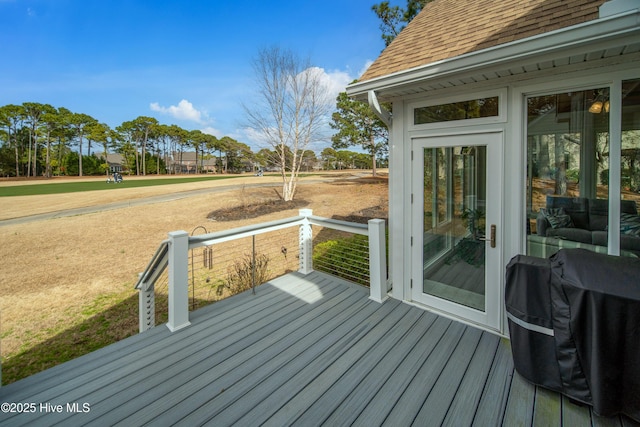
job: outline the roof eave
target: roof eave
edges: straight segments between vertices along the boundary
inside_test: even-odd
[[[413,85],[417,82],[435,81],[449,78],[453,76],[476,72],[481,69],[497,69],[518,63],[524,63],[534,59],[552,58],[565,53],[572,55],[587,48],[592,49],[598,45],[607,46],[615,39],[635,41],[640,33],[640,8],[620,14],[595,20],[489,48],[469,53],[448,59],[401,71],[349,85],[346,89],[348,96],[365,101],[369,91],[373,90],[381,100],[388,101],[392,92],[404,86]]]

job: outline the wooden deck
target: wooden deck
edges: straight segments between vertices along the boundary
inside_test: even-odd
[[[255,296],[248,292],[191,313],[192,325],[172,334],[164,325],[1,388],[0,402],[35,403],[35,413],[0,413],[0,425],[146,425],[290,425],[433,426],[437,425],[528,426],[636,425],[628,419],[592,417],[589,408],[574,405],[559,395],[529,385],[515,372],[507,340],[394,300],[379,304],[369,300],[367,290],[319,273],[303,276],[295,272],[259,287]]]

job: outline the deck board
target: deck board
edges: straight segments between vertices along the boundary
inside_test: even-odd
[[[473,354],[471,362],[465,371],[458,388],[452,398],[446,414],[441,424],[456,425],[471,425],[477,412],[477,406],[479,405],[483,391],[491,370],[500,338],[491,334],[483,333],[477,348]]]
[[[561,396],[558,394],[542,388],[537,388],[535,396],[534,411],[533,425],[543,427],[541,426],[557,425],[561,422]]]
[[[496,352],[491,362],[491,365],[487,380],[483,385],[484,387],[472,424],[474,426],[502,425],[504,414],[508,399],[514,370],[513,361],[510,349],[510,345],[506,339],[500,339],[497,345]],[[457,415],[453,411],[446,421],[446,425],[457,426]]]
[[[440,346],[444,336],[449,332],[449,328],[452,324],[452,321],[439,317],[434,323],[427,333],[421,337],[419,342],[403,360],[398,367],[388,379],[378,393],[369,400],[366,405],[353,422],[354,426],[365,426],[370,425],[370,420],[379,420],[383,422],[402,395],[404,391],[413,378],[418,369],[435,349]]]
[[[411,425],[416,415],[421,408],[424,402],[425,396],[429,394],[433,389],[437,380],[460,342],[467,329],[461,323],[452,322],[447,332],[437,347],[437,351],[433,351],[430,355],[418,369],[416,373],[410,378],[410,382],[404,390],[400,398],[395,403],[391,411],[386,418],[383,425],[396,426],[403,425]],[[477,330],[472,330],[469,335],[477,335],[472,332]]]
[[[225,342],[217,342],[215,348],[220,347],[224,350],[215,360],[211,359],[208,364],[196,367],[197,372],[209,372],[215,368],[216,374],[209,376],[199,376],[190,381],[168,389],[161,399],[151,399],[146,405],[139,405],[124,423],[134,422],[138,424],[160,418],[164,420],[177,420],[203,406],[210,399],[217,396],[222,400],[229,399],[236,400],[233,393],[237,387],[237,382],[247,377],[249,382],[256,381],[277,367],[288,361],[279,357],[282,349],[288,348],[293,340],[299,337],[308,337],[302,345],[311,344],[310,334],[316,331],[318,323],[314,321],[319,316],[338,316],[341,310],[345,312],[335,319],[346,320],[350,314],[356,314],[362,302],[361,294],[346,290],[351,295],[346,296],[341,293],[328,301],[327,307],[321,307],[313,310],[301,317],[301,327],[297,327],[296,319],[285,315],[285,319],[271,326],[281,328],[269,335],[269,329],[256,328],[247,335],[252,338],[238,344],[235,352],[224,352]],[[170,410],[162,403],[167,400],[179,400],[180,404]],[[322,325],[328,335],[332,324]],[[260,367],[259,372],[253,374],[251,368]],[[183,363],[188,366],[188,360]],[[181,379],[180,373],[176,378]],[[325,314],[328,307],[330,311]],[[331,307],[331,301],[335,306]]]
[[[428,332],[436,343],[438,338],[438,329],[442,335],[445,330],[446,322],[441,320],[438,326],[432,327],[439,318],[431,313],[423,313],[417,323],[411,327],[398,343],[387,354],[377,355],[381,360],[372,374],[365,377],[352,390],[327,417],[325,421],[326,425],[352,424],[365,409],[376,395],[382,396],[387,392],[390,385],[386,383],[392,376],[396,379],[401,379],[409,363],[415,363],[413,358],[420,357],[420,352],[428,350],[418,345],[421,341],[426,340],[425,336]]]
[[[434,425],[440,425],[443,421],[451,404],[454,399],[472,360],[482,336],[482,332],[478,329],[468,328],[445,366],[416,416],[412,424],[417,426]],[[461,408],[463,415],[466,409]]]
[[[259,402],[248,411],[243,402],[237,402],[235,406],[237,411],[242,413],[242,417],[236,420],[241,424],[260,424],[267,421],[277,410],[281,410],[292,396],[302,392],[306,386],[316,379],[326,366],[343,361],[351,356],[350,351],[354,345],[367,336],[373,339],[380,339],[389,328],[389,323],[400,319],[407,307],[389,305],[383,310],[377,310],[362,320],[340,340],[324,348],[319,348],[310,361],[300,361],[288,364],[283,370],[285,375],[272,375],[266,383],[261,384],[261,395],[255,397],[247,395],[247,401]],[[223,412],[222,422],[226,424],[227,419]],[[290,369],[290,365],[294,365],[295,369]],[[283,377],[287,379],[283,382]]]
[[[508,395],[508,400],[503,421],[504,425],[521,426],[530,426],[533,422],[533,416],[536,387],[526,381],[518,374],[514,373]]]
[[[568,398],[564,397],[562,399],[562,421],[563,425],[569,426],[574,425],[578,426],[581,425],[587,425],[591,422],[590,419],[590,412],[587,406],[579,406],[570,402]]]
[[[318,324],[310,324],[310,328],[301,330],[298,334],[289,338],[292,342],[287,346],[274,345],[271,352],[262,354],[262,358],[254,360],[250,366],[239,366],[233,377],[224,379],[227,386],[221,394],[203,393],[194,397],[192,404],[213,408],[208,412],[193,412],[185,421],[197,423],[215,416],[220,423],[224,425],[226,419],[230,423],[247,412],[247,402],[252,402],[252,407],[265,398],[280,385],[316,359],[320,354],[333,346],[339,346],[350,339],[351,332],[346,322],[352,315],[354,320],[363,320],[370,310],[356,310],[352,312],[347,305],[326,313],[328,321]],[[173,413],[166,415],[172,417]]]
[[[551,425],[638,426],[626,417],[603,418],[593,415],[588,407],[575,405],[561,395],[534,387],[515,373],[508,340],[395,300],[388,300],[381,304],[370,301],[366,289],[320,273],[304,276],[295,272],[258,287],[256,296],[249,291],[190,313],[191,326],[172,333],[164,325],[1,388],[0,399],[4,402],[90,403],[90,413],[54,413],[14,414],[0,413],[0,425],[186,425],[331,425],[456,425],[501,425],[518,426]]]
[[[363,398],[354,392],[354,388],[368,375],[375,376],[374,369],[380,361],[381,355],[386,355],[393,351],[405,335],[407,330],[411,330],[423,314],[410,310],[400,321],[393,325],[392,329],[379,340],[368,348],[353,348],[353,363],[347,365],[341,364],[340,368],[321,373],[319,377],[307,386],[306,391],[307,398],[311,399],[306,409],[294,420],[301,425],[309,426],[322,424],[328,416],[332,412],[346,399],[351,395],[357,398]],[[283,418],[278,415],[269,420],[270,424],[279,422]],[[287,404],[290,406],[296,402],[292,401]]]
[[[274,344],[287,345],[284,341],[290,333],[295,332],[290,323],[295,319],[290,315],[297,313],[294,311],[277,319],[263,317],[259,319],[250,318],[248,324],[244,324],[236,333],[239,338],[242,328],[253,329],[245,337],[238,339],[233,336],[221,339],[212,338],[216,345],[211,347],[211,341],[204,341],[215,353],[204,353],[197,360],[188,354],[178,363],[184,367],[184,372],[179,370],[162,375],[153,375],[154,383],[139,383],[129,394],[145,394],[134,402],[126,402],[124,408],[131,410],[124,412],[133,414],[130,418],[138,422],[144,422],[162,414],[167,409],[163,402],[167,400],[180,399],[181,396],[189,396],[212,393],[216,394],[225,388],[231,374],[244,368],[246,363],[257,363],[264,360],[267,355],[274,357],[274,351],[267,352]],[[190,398],[170,412],[177,413],[185,411],[198,404],[198,398]],[[343,300],[339,308],[347,308],[346,303],[356,303],[361,296],[355,295],[349,299],[342,300],[344,296],[327,293],[328,298],[332,296],[336,301]],[[218,376],[202,377],[201,372],[207,372],[214,369],[222,374]],[[159,391],[157,397],[143,391],[150,387],[157,387]],[[309,313],[305,319],[311,322],[319,313],[315,311]],[[158,387],[162,382],[176,384],[170,387]],[[192,375],[192,379],[185,381],[185,375]],[[262,328],[253,325],[265,322]],[[307,329],[303,329],[297,333],[304,333]],[[270,337],[265,339],[263,334]]]
[[[407,316],[414,320],[418,316],[409,309],[404,307],[407,311],[403,313],[398,306],[384,317],[371,323],[375,326],[355,342],[349,343],[349,347],[337,358],[315,366],[311,365],[304,370],[308,373],[304,376],[305,380],[312,377],[312,381],[304,381],[305,385],[284,405],[275,412],[266,420],[265,425],[270,426],[288,425],[294,422],[340,378],[352,366],[359,363],[361,358],[369,352],[379,351],[385,347],[379,345],[396,325],[404,323]],[[291,383],[284,385],[282,392],[286,395],[295,384]],[[266,404],[273,406],[279,403],[279,399],[270,397]]]

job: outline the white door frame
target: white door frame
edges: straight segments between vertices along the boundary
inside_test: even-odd
[[[411,189],[413,195],[411,233],[413,241],[411,277],[412,282],[411,299],[416,302],[436,312],[457,318],[497,332],[501,332],[502,311],[502,288],[503,274],[502,255],[503,211],[502,200],[504,131],[493,131],[479,130],[453,134],[424,136],[412,138],[411,145],[413,151]],[[496,248],[491,248],[490,243],[486,241],[485,294],[485,310],[481,311],[424,293],[422,289],[423,277],[423,228],[424,208],[423,191],[424,163],[423,149],[432,147],[475,146],[487,146],[486,184],[487,190],[486,223],[486,236],[490,236],[490,225],[496,224]]]

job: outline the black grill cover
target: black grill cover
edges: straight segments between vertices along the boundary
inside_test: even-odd
[[[513,258],[507,269],[506,286],[506,300],[515,366],[521,375],[534,383],[560,392],[571,398],[591,405],[597,414],[607,416],[623,413],[640,422],[640,259],[609,256],[581,249],[562,249],[548,260],[520,256]]]
[[[556,360],[555,340],[553,334],[553,326],[549,283],[551,279],[551,265],[548,259],[518,255],[511,260],[506,271],[506,307],[509,319],[509,327],[515,368],[521,375],[534,384],[546,387],[561,392],[561,382],[558,364]]]

